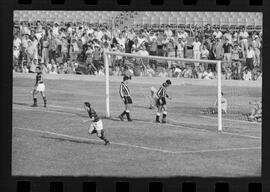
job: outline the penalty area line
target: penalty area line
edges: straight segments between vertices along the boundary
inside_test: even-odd
[[[160,149],[142,146],[134,145],[125,143],[111,142],[110,143],[114,145],[118,145],[128,147],[137,148],[146,150],[150,151],[154,151],[158,152],[174,154],[190,154],[199,153],[218,152],[231,151],[244,150],[248,150],[261,149],[261,147],[251,147],[233,148],[215,149],[198,150],[190,151],[173,151]],[[75,136],[64,134],[54,132],[38,130],[30,129],[28,128],[14,127],[14,129],[24,130],[27,131],[41,133],[49,134],[57,136],[64,137],[72,139],[75,139],[87,141],[94,141],[101,142],[100,140],[87,138]]]
[[[261,137],[254,136],[242,134],[229,132],[224,131],[223,130],[221,134],[225,134],[235,136],[248,138],[253,139],[261,139]],[[54,108],[67,109],[81,111],[83,111],[83,109],[81,108],[70,107],[55,105],[48,105],[49,108],[50,106]],[[182,125],[173,125],[175,124],[165,123],[167,124],[162,124],[165,126],[181,128],[194,130],[194,128],[181,126]],[[146,123],[154,125],[157,125],[157,123],[151,122],[143,122],[137,121],[140,123]],[[206,129],[205,129],[198,129],[196,130],[207,132],[214,132]],[[179,121],[177,121],[170,118],[167,119],[177,123],[182,123]],[[53,111],[47,111],[43,109],[39,111],[48,112],[52,112],[53,114]],[[69,113],[63,112],[55,112],[58,113],[67,114]],[[116,111],[112,111],[110,112],[114,112]],[[31,110],[33,109],[28,109]],[[71,115],[70,113],[69,115]]]

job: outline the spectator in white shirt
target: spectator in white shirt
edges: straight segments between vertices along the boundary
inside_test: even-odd
[[[212,71],[209,69],[207,70],[205,70],[202,76],[203,78],[204,79],[208,79],[206,80],[213,79],[214,79],[214,75]]]
[[[183,38],[181,39],[186,40],[187,36],[188,38],[188,33],[186,32],[182,29],[177,33],[177,38]]]
[[[246,50],[247,52],[248,48],[248,39],[249,35],[248,32],[247,32],[245,27],[244,27],[240,30],[239,37],[241,44],[241,46],[244,58],[246,56],[245,53]]]
[[[199,38],[197,37],[195,37],[195,41],[192,43],[193,49],[193,58],[196,59],[200,59],[201,53],[201,43],[199,42]],[[195,62],[197,63],[194,63],[195,67],[199,66],[199,62]]]
[[[252,80],[252,76],[251,71],[247,68],[245,68],[243,72],[243,77],[242,75],[243,79],[244,80]]]
[[[254,65],[256,66],[260,66],[260,53],[261,43],[259,39],[258,35],[253,35],[252,45],[254,49],[255,55]]]
[[[171,38],[173,35],[172,31],[169,29],[169,26],[166,26],[166,30],[165,28],[164,32],[168,38]]]
[[[55,23],[53,27],[52,32],[53,36],[55,36],[55,37],[59,35],[59,30],[58,23]]]
[[[18,50],[20,47],[22,42],[20,38],[19,38],[17,34],[14,35],[13,46],[15,46]]]
[[[252,70],[254,66],[253,64],[255,56],[255,53],[253,48],[250,44],[247,51],[246,60],[246,65],[248,69]]]
[[[103,35],[103,33],[100,29],[99,26],[96,31],[95,30],[94,34],[97,40],[98,39],[100,41]]]
[[[213,33],[214,38],[220,39],[222,36],[223,35],[221,31],[220,31],[217,27]]]
[[[209,51],[207,50],[206,45],[203,45],[201,51],[201,59],[204,60],[208,60],[209,55]],[[206,70],[208,69],[208,63],[204,63],[203,66],[205,71]]]

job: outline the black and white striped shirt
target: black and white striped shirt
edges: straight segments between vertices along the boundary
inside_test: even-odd
[[[167,87],[163,86],[165,85],[163,83],[162,85],[157,92],[158,93],[156,93],[158,98],[164,97],[168,97],[168,95],[166,93]]]
[[[124,82],[121,82],[119,92],[121,98],[123,98],[127,96],[130,96],[130,92],[128,87],[127,86]]]

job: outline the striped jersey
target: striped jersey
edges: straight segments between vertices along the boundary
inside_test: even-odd
[[[168,95],[166,93],[167,88],[163,85],[165,84],[162,84],[162,85],[159,89],[156,94],[158,98],[164,97],[168,97]]]
[[[40,84],[43,83],[43,78],[41,73],[37,73],[36,78],[36,84]]]
[[[130,96],[130,92],[128,87],[127,86],[124,82],[121,82],[119,92],[121,98],[128,96]]]
[[[89,111],[88,109],[88,114],[91,119],[94,118],[93,122],[96,122],[100,120],[100,119],[96,112],[93,108],[90,107]]]

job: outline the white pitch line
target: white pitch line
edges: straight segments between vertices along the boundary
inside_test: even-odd
[[[220,133],[224,134],[237,136],[246,137],[254,139],[261,139],[261,137],[254,136],[242,134],[235,133],[223,131]],[[168,119],[173,121],[177,123],[181,123],[182,122],[178,121],[168,118]],[[209,130],[208,130],[204,130],[206,131],[213,132]]]
[[[174,151],[159,149],[149,147],[134,145],[125,143],[111,142],[111,144],[129,147],[138,148],[151,151],[155,151],[164,153],[179,154],[189,154],[198,153],[217,152],[231,151],[244,150],[248,150],[257,149],[261,149],[261,147],[252,147],[234,148],[215,149],[211,149],[192,151]],[[96,141],[101,142],[100,140],[87,138],[74,136],[58,133],[54,132],[38,130],[30,129],[28,128],[14,127],[14,129],[18,129],[33,132],[44,133],[53,135],[60,136],[68,138],[81,140],[88,141]]]
[[[224,134],[243,137],[254,139],[261,139],[261,137],[254,136],[242,134],[235,133],[223,131],[222,130],[222,134]],[[81,108],[66,107],[62,106],[54,105],[49,105],[52,107],[66,109],[76,110],[83,111],[83,109]],[[194,128],[189,127],[185,127],[177,125],[169,124],[171,123],[165,123],[167,124],[162,124],[164,125],[174,127],[181,128],[190,129],[194,130]],[[146,123],[155,125],[159,125],[157,123],[151,122],[144,122],[146,121],[142,122],[138,121],[140,123]],[[197,129],[198,131],[202,131],[206,132],[205,131],[213,133],[214,132],[206,129]],[[67,114],[71,115],[69,113],[63,112],[56,112],[59,113]],[[174,120],[176,122],[181,123],[179,120],[179,122]],[[48,112],[44,110],[43,110],[41,111]],[[115,112],[117,111],[113,111],[111,112]],[[50,112],[52,112],[51,110]]]
[[[245,123],[250,124],[257,124],[261,125],[261,123],[257,122],[253,122],[240,120],[232,119],[222,118],[222,120],[230,121],[235,122]],[[218,119],[215,117],[211,117],[202,115],[199,117],[206,118],[216,120]]]
[[[64,115],[76,116],[73,114],[69,113],[60,111],[56,111],[46,110],[38,108],[27,108],[13,107],[13,109],[19,110],[34,111],[45,112],[57,114],[66,114]]]

